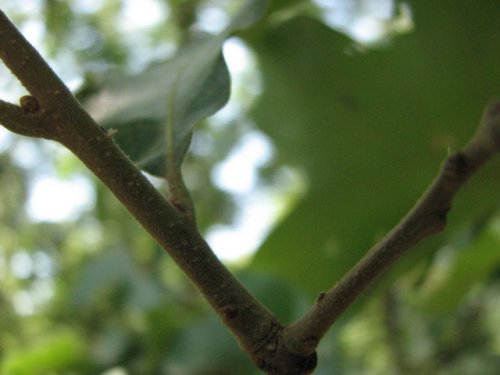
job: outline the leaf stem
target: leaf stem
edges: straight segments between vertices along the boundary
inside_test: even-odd
[[[166,172],[165,177],[169,186],[170,202],[193,223],[196,223],[195,212],[195,206],[189,191],[186,186],[182,174],[182,164],[177,162],[176,154],[175,125],[175,105],[177,90],[179,74],[176,78],[171,92],[167,99],[167,103],[166,136]]]

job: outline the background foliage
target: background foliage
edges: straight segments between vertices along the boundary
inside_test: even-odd
[[[229,22],[242,3],[219,0],[154,0],[139,2],[153,21],[147,23],[133,11],[134,1],[49,1],[9,3],[2,8],[25,32],[92,112],[103,108],[92,104],[106,92],[113,92],[100,121],[126,139],[125,127],[161,126],[165,120],[166,98],[173,82],[170,71],[187,41],[203,33],[212,45],[207,54],[194,53],[200,79],[178,84],[192,96],[201,81],[214,89],[215,107],[189,99],[184,108],[206,109],[197,120],[224,104],[228,81],[216,80],[227,73],[217,51],[229,32],[232,42],[244,47],[251,60],[234,63],[225,51],[233,82],[231,100],[219,114],[197,124],[184,172],[196,203],[201,228],[215,244],[215,229],[237,227],[260,198],[277,220],[257,253],[230,264],[245,284],[286,323],[303,313],[319,291],[332,285],[407,211],[431,179],[449,150],[458,149],[473,131],[485,103],[497,94],[500,86],[500,9],[496,1],[400,2],[342,1],[330,9],[328,2],[274,1],[253,27],[242,30]],[[45,374],[256,374],[256,370],[169,258],[147,236],[116,201],[70,154],[47,142],[26,140],[1,132],[0,169],[0,375]],[[500,219],[498,212],[499,162],[494,162],[475,178],[457,200],[447,232],[425,243],[355,304],[321,344],[318,374],[497,374],[500,369],[499,295]],[[64,181],[84,180],[89,201],[58,221],[37,218],[30,206],[37,183],[48,175]],[[252,138],[268,151],[261,161],[247,159],[257,180],[242,191],[228,188],[222,181],[229,164]],[[135,130],[130,132],[138,157],[157,157],[159,132],[139,139]],[[2,69],[3,99],[23,94]],[[184,131],[176,140],[182,145],[196,121],[178,116]],[[377,38],[364,39],[359,26],[374,26]],[[123,112],[117,99],[132,98]],[[246,236],[232,247],[249,247]],[[258,7],[248,12],[251,22],[259,15]],[[220,67],[205,81],[207,67]],[[151,177],[161,190],[166,190],[162,180]],[[49,206],[57,196],[44,198]],[[211,87],[211,78],[222,84]]]

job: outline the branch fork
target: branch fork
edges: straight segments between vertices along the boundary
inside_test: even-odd
[[[114,194],[138,221],[178,264],[232,332],[242,348],[260,369],[271,375],[304,375],[312,373],[317,363],[316,349],[324,334],[358,296],[401,256],[423,239],[444,229],[453,198],[468,179],[500,149],[500,102],[496,101],[486,107],[479,128],[463,149],[448,157],[436,178],[408,214],[377,244],[331,289],[320,293],[311,309],[300,320],[285,326],[246,290],[215,256],[196,228],[194,209],[179,169],[171,169],[172,201],[168,201],[156,190],[113,141],[86,112],[44,60],[0,10],[0,57],[31,95],[21,97],[19,106],[0,100],[0,123],[12,132],[27,136],[57,140],[73,152]]]

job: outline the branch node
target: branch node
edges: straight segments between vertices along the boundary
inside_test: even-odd
[[[34,97],[30,95],[26,95],[21,97],[19,101],[21,109],[22,109],[24,113],[27,113],[34,114],[40,111],[41,107],[37,99]]]
[[[445,172],[454,174],[452,176],[463,177],[467,172],[468,164],[465,155],[459,151],[450,157],[447,162]]]
[[[447,219],[448,213],[451,209],[451,206],[449,206],[439,210],[435,213],[436,223],[435,225],[431,226],[429,234],[438,233],[444,230],[447,224]]]
[[[318,295],[316,299],[316,303],[318,303],[322,302],[327,293],[328,292],[322,291],[318,294]]]
[[[234,319],[238,316],[239,312],[239,311],[237,308],[229,306],[226,306],[221,309],[221,313],[224,318],[228,320],[232,320]]]
[[[491,102],[487,107],[485,111],[485,117],[484,122],[490,127],[491,131],[493,137],[497,147],[497,151],[500,150],[500,101]]]
[[[318,346],[319,342],[319,341],[318,337],[314,336],[308,336],[304,342],[304,345],[310,348],[315,348]]]
[[[496,101],[489,104],[486,111],[488,117],[489,116],[490,118],[495,117],[500,117],[500,101]]]
[[[106,135],[111,139],[113,139],[116,134],[118,133],[118,129],[113,128],[109,128],[108,130],[107,128]]]
[[[179,212],[191,221],[195,223],[195,214],[194,205],[192,201],[190,199],[183,197],[172,196],[169,200],[173,207],[175,207],[178,212]]]

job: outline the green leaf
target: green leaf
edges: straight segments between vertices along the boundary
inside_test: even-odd
[[[500,39],[498,24],[500,9],[495,1],[475,2],[460,1],[452,6],[443,3],[413,2],[416,27],[414,32],[398,39],[384,49],[359,53],[352,52],[352,42],[315,20],[297,17],[249,40],[259,57],[265,84],[265,91],[254,113],[258,126],[274,139],[281,160],[305,172],[310,188],[306,195],[291,214],[273,231],[256,256],[253,267],[274,272],[314,294],[333,285],[379,239],[407,212],[435,175],[449,148],[455,149],[461,146],[475,130],[484,105],[496,95],[500,86]],[[497,172],[499,164],[495,161],[482,171],[458,196],[450,216],[450,228],[499,203],[500,177]]]
[[[266,1],[260,0],[247,1],[226,29],[220,34],[215,36],[204,34],[198,36],[182,47],[172,59],[152,66],[138,75],[126,75],[117,72],[109,74],[103,81],[99,90],[85,99],[84,104],[90,113],[104,128],[117,130],[114,139],[136,164],[140,168],[156,175],[164,176],[167,144],[166,125],[172,123],[176,162],[180,165],[189,146],[193,129],[198,122],[220,109],[228,101],[230,88],[230,78],[221,50],[224,40],[235,30],[247,27],[261,15],[265,7]]]
[[[283,322],[290,322],[303,314],[308,307],[308,303],[298,291],[282,280],[272,276],[251,272],[244,273],[237,276],[242,282],[256,298]]]
[[[27,375],[57,373],[66,373],[77,368],[86,357],[86,348],[82,338],[75,332],[67,329],[63,329],[46,336],[27,347],[7,351],[4,356],[0,368],[0,375]]]
[[[253,375],[257,373],[255,367],[238,347],[235,340],[224,326],[220,320],[212,316],[208,318],[197,321],[185,328],[182,332],[169,346],[170,355],[166,362],[164,369],[164,373],[204,374],[208,375],[223,374],[232,374]],[[192,355],[197,352],[199,355]]]
[[[104,301],[107,303],[118,303],[125,302],[133,308],[147,310],[156,306],[164,301],[165,294],[163,289],[155,280],[144,275],[129,253],[124,249],[111,249],[95,258],[92,262],[87,263],[79,276],[78,281],[73,288],[71,297],[73,308],[80,310],[87,310]]]
[[[261,18],[264,14],[268,6],[268,0],[247,0],[241,7],[239,11],[234,15],[231,21],[228,26],[223,33],[227,36],[231,33],[235,31],[241,30],[247,28],[251,26]]]
[[[220,51],[221,44],[218,38],[203,36],[181,49],[173,59],[150,67],[138,75],[128,76],[118,73],[111,74],[106,78],[97,94],[89,98],[85,104],[91,115],[105,128],[117,130],[114,139],[136,164],[140,168],[157,175],[164,175],[166,148],[165,128],[168,117],[173,115],[176,161],[180,164],[184,155],[188,148],[192,130],[198,121],[215,112],[225,104],[229,96],[229,76],[226,65]],[[167,100],[173,100],[174,114],[168,113]]]

